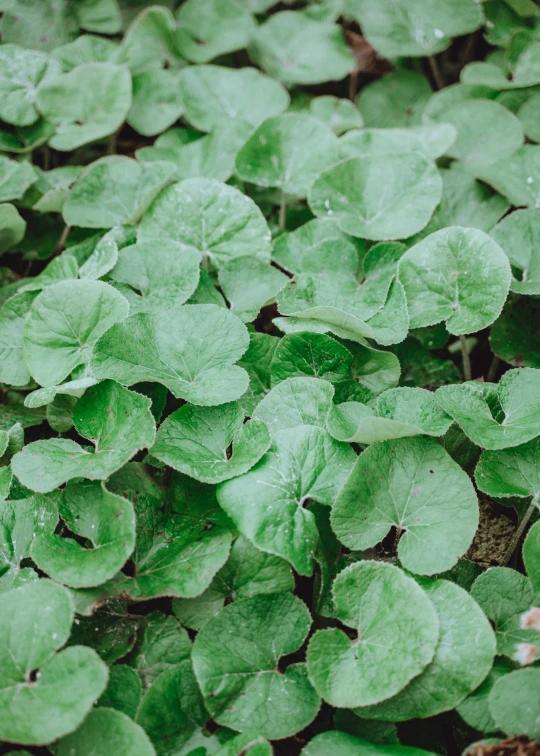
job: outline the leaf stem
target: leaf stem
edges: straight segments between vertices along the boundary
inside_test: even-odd
[[[281,194],[279,212],[279,228],[282,230],[286,230],[286,195],[284,191],[282,191]]]
[[[397,556],[398,547],[401,535],[402,535],[403,529],[402,527],[396,526],[392,550],[393,556]]]
[[[510,560],[528,524],[530,519],[538,504],[538,497],[534,496],[530,505],[518,526],[502,561],[502,566],[506,566]]]
[[[445,84],[435,56],[428,56],[428,61],[431,73],[435,84],[437,89],[440,90],[444,88]]]
[[[358,68],[356,68],[350,73],[349,86],[349,99],[354,103],[356,98],[358,83]]]
[[[493,382],[495,379],[500,363],[500,358],[495,355],[494,356],[489,367],[486,379],[487,382]]]
[[[472,375],[470,357],[467,345],[467,341],[465,335],[459,335],[459,339],[461,348],[463,367],[463,372],[464,380],[468,381],[472,380]]]
[[[65,225],[60,236],[54,251],[54,256],[55,256],[62,252],[65,246],[68,237],[71,230],[71,226]]]

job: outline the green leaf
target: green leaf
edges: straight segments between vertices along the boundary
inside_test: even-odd
[[[540,370],[529,368],[523,368],[506,371],[498,385],[470,382],[459,385],[444,386],[436,391],[436,398],[441,406],[461,427],[467,436],[476,444],[487,449],[502,449],[521,445],[539,435],[538,419],[540,415]]]
[[[287,113],[282,115],[266,119],[251,135],[239,152],[236,159],[236,172],[241,179],[261,186],[279,188],[282,192],[300,197],[306,197],[313,182],[322,171],[338,161],[338,140],[330,128],[317,119],[305,114]]]
[[[537,208],[528,210],[518,210],[508,215],[495,226],[490,235],[501,247],[507,255],[514,270],[519,272],[520,277],[511,281],[511,290],[519,294],[532,295],[540,295],[540,254],[539,250],[540,236],[540,226]]]
[[[427,79],[418,72],[400,68],[386,74],[363,87],[357,99],[357,104],[364,119],[364,125],[369,128],[374,127],[387,128],[416,126],[422,124],[422,112],[432,94],[432,89]]]
[[[359,129],[363,127],[363,119],[361,114],[357,107],[349,100],[341,99],[331,95],[323,95],[312,99],[309,108],[310,115],[320,120],[331,128],[338,136],[351,129]]]
[[[248,349],[237,364],[248,372],[249,379],[249,386],[247,390],[238,400],[246,415],[252,416],[255,408],[262,398],[270,391],[271,383],[271,362],[279,341],[278,337],[250,332],[250,343]]]
[[[141,312],[155,313],[160,310],[169,310],[182,304],[194,293],[199,282],[199,272],[200,254],[198,250],[191,246],[167,239],[156,239],[124,247],[118,254],[118,260],[110,275],[113,280],[124,285],[118,287],[130,303],[130,314]]]
[[[347,347],[353,355],[353,361],[351,374],[348,379],[335,384],[335,400],[337,404],[347,401],[356,401],[364,403],[370,403],[385,390],[396,387],[400,378],[400,364],[397,358],[392,352],[376,350],[366,345],[350,342],[346,342]]]
[[[0,310],[0,379],[3,383],[13,386],[26,386],[30,380],[30,374],[27,367],[23,350],[23,339],[24,329],[30,308],[36,295],[32,293],[17,293],[6,301]]]
[[[134,654],[129,662],[140,678],[144,689],[149,688],[162,673],[190,658],[192,644],[187,632],[174,617],[166,615],[158,611],[154,611],[146,615],[144,623],[141,629],[140,639]]]
[[[129,717],[134,718],[141,699],[142,691],[141,683],[136,671],[124,664],[115,664],[109,668],[109,679],[107,687],[98,702],[98,706],[116,710],[123,713]]]
[[[3,4],[5,13],[2,19],[2,42],[7,43],[15,43],[34,50],[50,51],[59,45],[72,40],[77,32],[77,25],[72,6],[67,0],[60,0],[53,5],[37,0],[14,0]]]
[[[538,703],[540,692],[540,668],[517,670],[501,677],[495,684],[489,696],[489,709],[499,729],[510,735],[525,735],[536,741],[540,736],[540,728],[538,714]]]
[[[9,159],[0,154],[0,203],[11,200],[20,199],[31,185],[36,181],[37,176],[35,171],[31,164],[25,160],[19,162]]]
[[[533,439],[527,443],[513,448],[493,451],[485,451],[482,455],[475,471],[475,478],[478,488],[493,497],[507,497],[511,496],[526,497],[532,496],[536,502],[540,497],[540,439]]]
[[[234,188],[212,179],[199,178],[185,180],[166,189],[152,205],[141,222],[138,235],[138,241],[151,241],[157,238],[175,240],[194,247],[200,251],[204,262],[208,257],[216,268],[231,259],[251,256],[262,261],[270,261],[270,231],[262,213],[251,199]]]
[[[274,354],[271,367],[271,381],[274,386],[289,378],[307,376],[323,379],[333,383],[345,380],[349,377],[352,368],[353,356],[347,348],[332,338],[323,334],[311,333],[293,333],[283,337],[279,342]]]
[[[185,405],[167,417],[160,427],[155,442],[150,453],[171,467],[204,483],[218,483],[243,474],[252,468],[267,451],[271,443],[268,431],[264,423],[258,420],[251,420],[244,424],[244,413],[235,401],[218,407],[198,407],[191,405]]]
[[[267,740],[260,736],[247,732],[247,733],[236,735],[229,740],[216,752],[216,756],[242,756],[245,754],[251,756],[272,756],[273,752],[272,746]]]
[[[244,322],[249,322],[255,320],[261,308],[273,301],[278,293],[288,282],[287,276],[276,268],[254,258],[236,258],[224,264],[219,271],[219,283],[230,305],[230,309]]]
[[[58,756],[68,756],[73,753],[88,756],[102,752],[128,753],[132,756],[155,756],[155,751],[148,737],[140,725],[136,724],[130,717],[123,713],[110,708],[104,708],[100,707],[92,710],[81,726],[77,730],[61,740],[56,746],[55,750]]]
[[[45,54],[35,50],[28,50],[13,44],[3,44],[0,50],[0,118],[7,123],[19,126],[29,126],[39,119],[39,114],[35,107],[36,90],[39,84],[61,73],[61,68],[59,63]]]
[[[540,524],[536,522],[530,529],[523,545],[523,558],[526,570],[533,588],[536,593],[540,594]]]
[[[251,471],[219,485],[217,494],[220,505],[234,522],[242,534],[261,550],[287,559],[300,574],[308,575],[312,574],[314,555],[318,537],[314,515],[302,505],[308,498],[329,506],[333,504],[351,469],[355,456],[351,448],[332,439],[326,430],[312,426],[299,426],[273,433],[273,443],[269,451]],[[310,379],[288,379],[305,381]]]
[[[540,598],[534,592],[530,582],[525,576],[514,570],[506,567],[494,567],[483,573],[475,580],[471,590],[471,595],[478,603],[486,615],[494,624],[497,642],[497,654],[506,656],[514,662],[519,643],[535,643],[539,637],[535,629],[522,629],[521,624],[521,615],[530,609]]]
[[[48,580],[34,580],[0,596],[0,649],[0,679],[2,683],[0,698],[0,737],[5,741],[31,745],[47,744],[77,728],[106,686],[108,670],[91,649],[83,647],[69,648],[57,654],[67,640],[73,619],[73,609],[68,590]],[[34,681],[31,676],[37,670],[37,677]]]
[[[120,48],[117,42],[101,37],[88,34],[83,34],[73,41],[55,48],[52,53],[53,57],[59,61],[64,71],[70,71],[84,63],[105,62],[114,62],[118,59]]]
[[[421,575],[431,575],[451,568],[470,546],[476,532],[479,516],[476,494],[468,477],[435,440],[424,438],[411,438],[384,442],[370,446],[359,458],[332,511],[332,527],[337,536],[348,548],[362,550],[374,546],[384,538],[393,526],[403,533],[399,541],[398,556],[404,568]]]
[[[193,753],[189,740],[208,717],[192,668],[191,659],[188,658],[160,675],[146,693],[137,711],[136,720],[148,734],[159,756],[174,756],[174,754]]]
[[[60,256],[52,259],[42,272],[30,279],[19,288],[18,292],[38,291],[60,281],[77,279],[79,272],[78,266],[75,258],[67,252]]]
[[[144,136],[153,136],[164,131],[175,123],[183,113],[184,107],[177,78],[170,71],[162,70],[144,71],[133,77],[133,101],[127,116],[127,122],[136,131]]]
[[[465,169],[475,174],[480,174],[495,162],[509,157],[523,144],[523,130],[519,119],[499,103],[488,100],[476,100],[472,99],[459,102],[445,110],[442,117],[445,123],[453,124],[457,130],[457,139],[447,152],[449,156],[459,160]]]
[[[345,41],[342,31],[338,25],[310,19],[298,12],[284,11],[270,16],[255,32],[249,50],[250,58],[269,75],[281,81],[288,86],[296,84],[317,84],[323,82],[341,80],[355,68],[355,60]]]
[[[241,731],[255,731],[271,739],[288,737],[307,726],[316,716],[320,703],[319,697],[308,680],[305,663],[293,663],[283,673],[277,668],[280,658],[296,651],[303,643],[310,629],[311,619],[308,610],[301,600],[289,594],[256,596],[227,606],[216,616],[209,620],[199,633],[194,644],[193,661],[196,676],[212,718],[219,724]]]
[[[175,42],[176,25],[170,9],[157,5],[149,6],[138,4],[142,9],[127,29],[122,44],[121,60],[125,60],[133,76],[145,71],[159,69],[166,67],[174,69],[185,63],[177,49]]]
[[[24,353],[30,375],[42,386],[51,387],[67,378],[74,369],[81,365],[88,365],[96,342],[114,323],[126,317],[129,311],[128,301],[108,284],[97,281],[65,281],[53,285],[46,289],[34,300],[25,324],[23,342]]]
[[[403,721],[411,719],[424,719],[455,708],[468,695],[477,688],[491,670],[495,653],[495,638],[489,622],[480,608],[465,590],[446,580],[431,580],[423,579],[420,584],[435,607],[439,620],[440,634],[433,661],[399,693],[394,697],[374,706],[356,710],[360,716],[391,721]]]
[[[228,119],[244,121],[255,127],[270,116],[277,116],[287,109],[290,99],[285,89],[276,81],[262,74],[254,68],[231,69],[223,66],[209,65],[185,67],[179,77],[179,85],[186,118],[193,127],[206,133],[221,127],[224,121]]]
[[[50,534],[54,531],[58,521],[58,512],[55,498],[37,495],[33,497],[11,501],[1,501],[0,506],[0,590],[9,589],[20,574],[20,565],[23,560],[30,557],[30,547],[34,538],[42,534]]]
[[[340,153],[342,158],[360,157],[389,154],[413,152],[419,152],[430,158],[437,158],[444,154],[456,140],[457,130],[450,124],[431,125],[427,124],[413,129],[402,129],[398,128],[384,129],[367,129],[350,131],[340,139]]]
[[[488,703],[489,695],[493,686],[498,679],[509,672],[512,668],[504,659],[496,659],[491,671],[480,686],[471,694],[457,707],[457,711],[466,724],[476,730],[484,733],[493,734],[498,732],[498,728],[489,710]]]
[[[511,204],[518,207],[522,206],[535,209],[540,206],[540,145],[526,145],[516,150],[511,156],[495,163],[481,173],[480,178],[509,200]]]
[[[330,383],[316,378],[308,377],[293,377],[280,382],[259,402],[253,414],[253,418],[265,422],[272,436],[283,430],[297,428],[301,426],[315,426],[322,429],[326,428],[326,421],[331,408],[334,391]]]
[[[307,650],[308,675],[320,695],[333,706],[349,708],[373,704],[388,698],[401,690],[429,664],[433,658],[439,635],[439,623],[435,609],[427,595],[417,583],[396,567],[381,562],[363,561],[349,566],[340,572],[334,583],[334,598],[338,619],[347,627],[358,632],[358,639],[353,640],[340,628],[321,629],[312,637]]]
[[[216,575],[208,589],[198,597],[191,599],[174,599],[173,610],[182,623],[188,627],[198,630],[226,604],[239,600],[262,594],[282,593],[294,590],[294,580],[291,569],[285,560],[259,550],[241,535],[234,543],[228,561]]]
[[[500,314],[508,293],[510,282],[510,267],[506,256],[501,248],[485,233],[476,229],[466,229],[455,227],[435,232],[406,252],[399,262],[399,278],[405,289],[412,328],[423,327],[444,321],[449,332],[456,335],[473,333],[490,325]]]
[[[153,444],[155,435],[155,423],[150,411],[150,400],[139,394],[129,391],[113,381],[106,381],[88,390],[75,406],[73,413],[75,427],[80,435],[94,444],[94,450],[69,439],[53,438],[32,442],[14,456],[12,463],[13,472],[26,487],[41,493],[52,491],[58,486],[76,477],[85,477],[91,480],[103,480],[127,463],[136,452]],[[74,546],[72,552],[77,550]]]
[[[0,254],[2,254],[18,244],[24,237],[26,229],[26,222],[21,216],[16,208],[10,203],[0,204]]]
[[[255,23],[250,13],[237,0],[229,0],[224,4],[216,0],[186,0],[179,9],[176,15],[178,26],[176,34],[176,42],[178,49],[183,56],[194,63],[206,63],[224,54],[245,48],[249,43],[255,29]]]
[[[43,82],[38,89],[36,103],[40,112],[47,120],[56,125],[56,133],[49,141],[50,146],[59,151],[70,151],[80,146],[112,134],[123,124],[131,105],[131,78],[128,70],[124,67],[106,63],[89,63],[84,64],[69,72]]]
[[[474,31],[482,25],[484,19],[481,5],[473,0],[453,0],[449,3],[444,0],[434,0],[427,8],[421,0],[399,0],[395,3],[391,0],[381,0],[380,5],[375,6],[367,0],[361,0],[353,5],[355,19],[361,26],[367,40],[382,57],[394,58],[404,56],[428,56],[446,49],[450,45],[451,39]]]
[[[63,207],[63,216],[67,225],[89,228],[108,228],[125,223],[133,224],[138,221],[156,197],[174,179],[175,169],[173,164],[161,161],[155,161],[148,163],[141,163],[123,156],[114,155],[98,160],[87,168],[73,186]]]
[[[306,745],[302,752],[302,756],[327,756],[328,753],[332,753],[336,756],[434,756],[433,752],[429,752],[416,747],[387,744],[381,745],[372,743],[347,733],[335,730],[318,734]]]
[[[97,586],[111,578],[121,569],[133,550],[135,543],[135,515],[130,502],[107,491],[102,484],[87,482],[68,486],[64,489],[60,512],[62,519],[71,532],[84,539],[93,548],[84,548],[74,539],[46,533],[34,537],[31,554],[34,561],[42,571],[58,582],[74,588]]]
[[[388,240],[405,238],[419,232],[428,222],[442,196],[442,181],[434,164],[421,153],[404,153],[387,155],[369,155],[345,160],[321,173],[310,188],[309,205],[316,216],[336,220],[341,230],[354,236],[375,240]]]
[[[184,476],[175,474],[171,482],[167,501],[163,502],[163,493],[158,485],[146,474],[141,466],[131,463],[111,478],[108,485],[113,492],[124,496],[133,502],[137,518],[137,541],[132,559],[135,565],[135,574],[132,579],[122,574],[99,590],[106,595],[129,595],[135,600],[165,596],[188,598],[200,595],[210,584],[214,576],[228,559],[231,542],[231,523],[218,506],[214,489]]]
[[[328,419],[328,430],[336,440],[367,444],[410,436],[425,435],[438,437],[444,435],[452,423],[452,419],[441,410],[436,401],[433,393],[424,389],[403,387],[387,390],[379,396],[374,411],[364,404],[357,402],[350,402],[334,405]]]
[[[116,323],[97,343],[91,365],[92,371],[97,378],[111,378],[127,385],[145,381],[154,381],[163,384],[177,397],[198,405],[211,406],[235,400],[246,391],[248,383],[247,372],[233,364],[246,352],[249,341],[247,329],[236,316],[215,305],[186,305],[169,310],[166,321],[160,313],[142,313],[131,316],[122,323]]]

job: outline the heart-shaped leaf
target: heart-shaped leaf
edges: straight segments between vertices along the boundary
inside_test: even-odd
[[[166,321],[160,313],[142,313],[131,316],[108,331],[97,343],[91,366],[96,378],[112,378],[126,385],[147,381],[158,382],[165,386],[175,395],[198,405],[211,406],[233,401],[243,394],[248,384],[248,373],[234,364],[247,349],[249,339],[247,329],[236,316],[215,305],[186,305],[168,311]]]
[[[309,676],[319,694],[331,705],[349,708],[377,703],[398,693],[432,661],[439,636],[439,624],[436,611],[428,596],[414,580],[396,567],[381,562],[363,561],[349,566],[340,572],[334,583],[334,598],[338,620],[359,634],[354,641],[341,629],[333,628],[318,631],[309,642],[307,660]]]
[[[41,83],[61,73],[61,67],[57,61],[45,54],[36,50],[30,50],[11,44],[3,44],[0,53],[0,100],[0,116],[3,121],[18,126],[29,126],[39,119],[39,114],[35,106],[36,90]]]
[[[250,41],[255,28],[255,23],[250,13],[236,0],[229,0],[224,4],[216,0],[186,0],[179,9],[176,16],[178,24],[175,41],[182,56],[195,63],[206,63],[221,55],[245,48]]]
[[[104,480],[121,467],[140,449],[149,447],[153,444],[155,436],[155,422],[150,411],[150,400],[146,397],[126,389],[113,381],[106,381],[89,389],[74,407],[73,414],[75,427],[80,435],[94,444],[94,449],[80,445],[71,439],[55,438],[40,440],[30,443],[14,456],[12,463],[14,473],[24,486],[41,493],[51,491],[74,477],[84,477],[94,480]]]
[[[56,749],[58,756],[68,756],[74,752],[83,756],[87,756],[112,749],[118,753],[128,753],[132,756],[155,756],[155,751],[148,737],[140,725],[136,724],[129,716],[113,709],[99,707],[92,710],[81,726],[73,733],[63,738],[57,745]]]
[[[175,469],[204,483],[218,483],[245,473],[254,466],[268,449],[271,443],[268,431],[264,423],[258,420],[252,420],[243,424],[244,414],[239,405],[233,402],[219,407],[198,407],[191,405],[185,405],[167,417],[160,427],[151,454]]]
[[[196,676],[211,715],[218,724],[242,731],[256,731],[268,738],[284,738],[308,725],[315,718],[321,701],[308,679],[305,663],[290,664],[283,673],[277,668],[280,658],[296,651],[303,643],[310,629],[311,619],[305,603],[288,593],[256,596],[227,606],[201,629],[194,644],[193,661]]]
[[[359,458],[332,511],[332,527],[337,536],[348,548],[362,550],[374,546],[384,538],[393,525],[402,534],[398,548],[398,557],[405,568],[422,575],[431,575],[451,568],[470,546],[477,530],[479,514],[476,494],[468,477],[436,441],[425,438],[405,438],[371,445]]]
[[[126,120],[131,127],[144,136],[153,136],[164,131],[175,123],[183,113],[184,109],[178,80],[170,71],[162,70],[144,71],[133,77],[133,100]]]
[[[508,449],[485,451],[482,455],[475,471],[475,478],[478,488],[493,497],[507,497],[511,496],[526,497],[532,496],[536,502],[540,497],[540,439],[536,438],[522,445]]]

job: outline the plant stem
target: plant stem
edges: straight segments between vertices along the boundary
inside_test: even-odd
[[[510,560],[518,544],[529,521],[538,504],[538,498],[535,496],[532,500],[530,505],[518,526],[517,530],[516,530],[508,548],[502,562],[502,566],[506,566]]]
[[[349,99],[354,103],[356,96],[357,92],[358,80],[358,70],[359,69],[355,68],[350,75],[349,84]]]
[[[396,526],[396,530],[395,532],[392,551],[394,556],[397,556],[397,552],[400,539],[401,536],[403,531],[403,528]]]
[[[282,230],[286,230],[286,195],[284,191],[282,191],[281,194],[279,212],[279,228]]]
[[[493,358],[489,367],[486,379],[487,382],[494,382],[500,363],[500,358],[495,355]]]
[[[71,226],[65,225],[60,236],[54,251],[54,255],[58,255],[59,253],[63,251],[66,242],[68,237],[71,230]]]
[[[435,85],[438,90],[443,89],[445,85],[444,81],[436,59],[434,56],[428,56],[428,61],[433,78]]]
[[[459,338],[462,353],[463,371],[464,380],[468,381],[472,380],[471,363],[467,345],[467,341],[465,335],[460,335]]]

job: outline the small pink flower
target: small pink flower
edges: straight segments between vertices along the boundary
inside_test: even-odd
[[[540,647],[533,644],[525,643],[521,643],[516,646],[515,660],[523,666],[533,664],[540,653]]]
[[[536,630],[540,632],[540,607],[533,607],[521,616],[521,620],[520,625],[522,629],[532,629]]]

